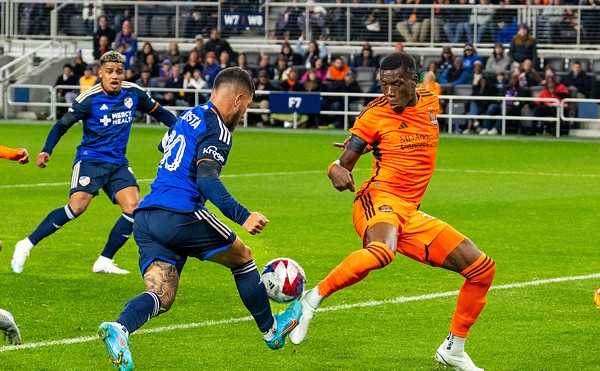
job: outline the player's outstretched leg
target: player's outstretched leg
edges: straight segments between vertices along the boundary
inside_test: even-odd
[[[109,361],[117,367],[121,371],[126,371],[133,370],[134,368],[130,350],[128,344],[128,334],[124,331],[122,326],[115,322],[103,322],[98,329],[98,334],[101,340],[105,343],[109,356]]]
[[[116,266],[113,259],[108,258],[100,255],[94,264],[92,269],[94,273],[100,273],[123,274],[127,274],[131,273],[128,270],[122,269]]]
[[[21,344],[21,339],[20,332],[17,326],[11,313],[5,310],[0,309],[0,331],[2,331],[4,335],[4,339],[10,344]]]
[[[272,349],[276,350],[284,347],[288,334],[297,326],[302,315],[302,303],[295,301],[282,313],[275,314],[276,327],[276,331],[273,337],[269,340],[265,340],[267,345]]]
[[[29,255],[31,250],[34,246],[28,238],[23,239],[25,240],[18,241],[15,246],[15,250],[11,262],[11,267],[14,273],[22,273],[23,271],[25,262]]]
[[[102,252],[93,266],[93,273],[129,274],[129,271],[117,267],[114,263],[113,258],[117,252],[129,239],[133,231],[133,224],[134,220],[132,214],[123,212],[122,214],[113,227],[110,233],[106,244]]]
[[[457,371],[484,371],[484,369],[477,367],[473,362],[469,356],[464,350],[464,344],[465,338],[456,336],[450,332],[449,333],[444,342],[438,348],[435,356],[435,360],[442,365],[448,366]]]
[[[300,344],[304,339],[307,333],[308,328],[316,310],[318,309],[323,299],[319,293],[317,286],[311,290],[304,292],[299,302],[302,306],[302,314],[298,326],[289,334],[290,341],[294,344]]]

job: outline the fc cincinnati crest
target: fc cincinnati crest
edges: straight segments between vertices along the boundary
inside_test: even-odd
[[[79,184],[84,187],[90,184],[90,178],[87,176],[83,176],[79,178]]]
[[[429,112],[429,119],[432,125],[437,126],[438,124],[436,113],[430,107]]]
[[[129,97],[127,97],[126,99],[125,97],[124,104],[128,109],[132,108],[133,104],[133,99]]]

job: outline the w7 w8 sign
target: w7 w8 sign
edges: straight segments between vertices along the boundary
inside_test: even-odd
[[[264,15],[261,13],[248,13],[240,12],[238,13],[222,13],[221,22],[223,28],[234,29],[260,29],[264,28],[265,22]]]

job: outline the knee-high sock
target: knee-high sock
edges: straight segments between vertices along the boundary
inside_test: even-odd
[[[128,213],[123,213],[117,221],[111,231],[107,242],[101,254],[103,256],[107,258],[112,259],[116,253],[127,241],[131,235],[133,230],[133,215]]]
[[[115,322],[119,323],[126,328],[129,334],[131,334],[152,318],[160,314],[160,298],[153,292],[145,292],[129,300],[125,305],[123,310],[119,315]]]
[[[495,262],[483,253],[475,262],[460,273],[467,279],[459,292],[457,304],[450,329],[452,333],[460,337],[466,337],[470,328],[474,323],[485,305],[486,301],[486,295],[492,283],[496,269]]]
[[[266,290],[256,266],[254,259],[240,266],[231,269],[238,291],[243,303],[251,314],[260,330],[265,333],[273,327],[274,320]]]
[[[54,233],[65,224],[78,216],[73,211],[67,204],[66,206],[58,208],[50,212],[32,233],[28,237],[32,244],[36,245],[44,238]]]
[[[335,292],[352,285],[358,282],[367,276],[371,270],[380,269],[391,263],[394,259],[395,255],[384,243],[376,242],[370,242],[365,249],[356,251],[351,254],[335,268],[333,269],[327,277],[318,284],[318,291],[324,299]]]

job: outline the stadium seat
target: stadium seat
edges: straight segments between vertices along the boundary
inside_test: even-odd
[[[172,37],[174,36],[172,27],[169,27],[170,23],[169,24],[170,17],[166,15],[153,15],[150,21],[150,30],[152,35],[158,37]]]
[[[543,59],[543,64],[544,68],[547,65],[551,65],[556,72],[566,71],[565,70],[565,59],[561,57],[549,57]]]
[[[530,86],[531,96],[534,97],[538,97],[541,91],[545,89],[545,87],[543,86],[532,86],[531,88]]]
[[[371,84],[374,80],[376,75],[376,68],[374,67],[358,67],[354,69],[356,73],[356,81],[360,83],[361,82],[367,81]]]
[[[159,88],[163,88],[166,87],[166,82],[168,81],[164,78],[156,78],[157,85]]]
[[[82,15],[77,14],[79,15],[74,15],[69,18],[69,21],[68,34],[72,36],[82,36],[86,35],[86,32]]]
[[[359,81],[358,83],[360,87],[362,92],[367,93],[368,93],[372,84],[372,81]]]
[[[139,15],[137,18],[137,30],[134,30],[139,40],[140,35],[141,36],[146,36],[146,37],[150,36],[149,28],[148,24],[148,20],[147,16],[143,15]]]
[[[453,95],[464,96],[471,96],[472,94],[473,88],[471,84],[461,84],[454,86]]]
[[[251,51],[243,52],[246,56],[246,60],[248,65],[251,66],[258,66],[259,61],[260,57],[260,52]]]

